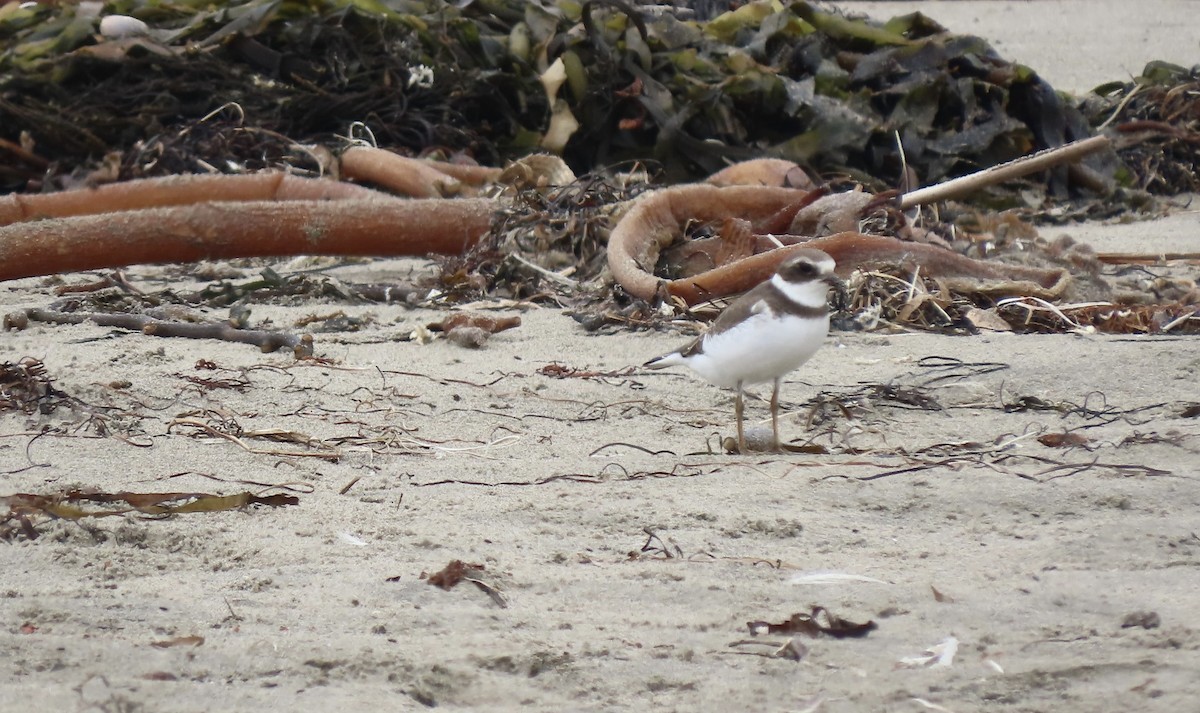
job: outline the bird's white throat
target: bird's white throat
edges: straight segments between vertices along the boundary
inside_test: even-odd
[[[828,303],[828,284],[821,280],[811,280],[800,283],[789,282],[777,274],[771,278],[771,285],[776,288],[790,301],[802,307],[814,309],[826,307]]]

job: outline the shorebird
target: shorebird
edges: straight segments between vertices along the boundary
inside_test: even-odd
[[[803,248],[794,250],[778,267],[774,275],[735,300],[719,315],[707,332],[675,350],[646,362],[644,366],[654,370],[683,364],[713,385],[736,390],[737,443],[740,452],[747,452],[744,431],[744,386],[773,381],[771,404],[773,447],[779,451],[778,398],[782,378],[811,358],[827,336],[829,325],[828,292],[830,285],[845,289],[834,273],[835,261],[821,250]]]

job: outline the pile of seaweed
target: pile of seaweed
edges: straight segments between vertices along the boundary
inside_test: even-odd
[[[333,142],[356,122],[381,145],[414,154],[465,154],[492,166],[549,146],[560,151],[577,175],[632,159],[657,161],[669,182],[705,176],[735,160],[768,155],[797,161],[819,176],[851,178],[877,190],[915,181],[928,184],[1093,134],[1099,123],[1152,115],[1165,102],[1190,102],[1185,125],[1162,118],[1170,132],[1143,122],[1140,131],[1172,149],[1136,140],[1073,171],[1064,169],[981,196],[989,207],[1035,206],[1048,199],[1086,198],[1092,214],[1129,205],[1143,191],[1170,193],[1196,189],[1196,92],[1174,90],[1197,80],[1184,69],[1158,67],[1135,83],[1153,88],[1128,101],[1133,85],[1113,86],[1077,105],[1053,90],[1033,69],[1003,60],[982,38],[953,34],[918,12],[882,22],[850,18],[808,2],[749,2],[722,13],[731,3],[705,2],[686,7],[613,1],[525,0],[254,0],[222,4],[120,0],[106,3],[0,5],[0,156],[0,191],[51,190],[91,180],[116,180],[184,172],[249,170],[304,162],[298,144]],[[552,101],[540,80],[549,68],[565,74],[565,85]],[[102,26],[101,8],[143,21],[144,31],[127,23]]]

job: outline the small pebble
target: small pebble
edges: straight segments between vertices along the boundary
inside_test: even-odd
[[[479,327],[464,326],[454,328],[446,333],[446,339],[455,344],[461,347],[470,348],[479,348],[483,346],[491,335],[488,331]]]
[[[1136,611],[1125,616],[1121,624],[1122,628],[1143,628],[1147,630],[1157,628],[1161,625],[1161,619],[1157,612],[1149,611]]]
[[[769,452],[774,449],[773,434],[770,426],[762,425],[747,425],[744,430],[747,452]],[[728,453],[736,453],[738,449],[736,437],[729,436],[723,439],[722,445]]]

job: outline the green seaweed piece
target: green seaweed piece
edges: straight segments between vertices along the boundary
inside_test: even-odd
[[[867,20],[853,20],[837,14],[819,11],[804,1],[791,4],[791,11],[820,31],[836,39],[845,40],[857,40],[872,46],[909,45],[912,41],[900,34],[875,25]]]
[[[735,45],[737,37],[742,34],[758,28],[766,18],[782,10],[782,4],[773,0],[755,0],[718,16],[706,23],[704,30],[706,35],[726,45]]]
[[[1189,70],[1179,65],[1159,60],[1155,60],[1146,64],[1139,79],[1151,84],[1164,85],[1176,84],[1190,75]]]

